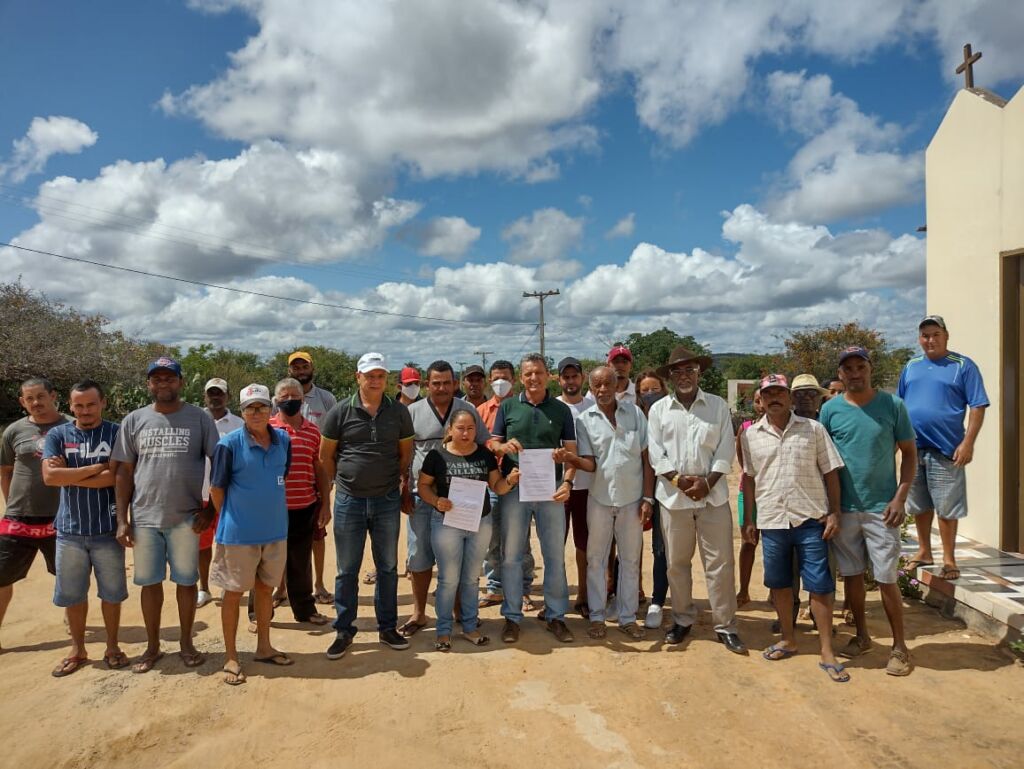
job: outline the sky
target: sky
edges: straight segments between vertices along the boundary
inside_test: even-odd
[[[406,360],[516,358],[538,349],[538,302],[522,293],[559,290],[545,302],[547,354],[597,358],[628,334],[668,327],[721,352],[774,350],[793,330],[854,320],[883,332],[893,345],[912,345],[925,304],[924,150],[964,79],[954,73],[967,41],[984,54],[975,67],[975,84],[1011,98],[1024,82],[1024,59],[1018,55],[1024,4],[1015,0],[705,0],[363,0],[179,0],[67,2],[0,2],[0,240],[22,248],[0,247],[5,276],[85,312],[102,314],[126,334],[185,347],[206,342],[265,354],[312,344],[387,354],[396,367]]]

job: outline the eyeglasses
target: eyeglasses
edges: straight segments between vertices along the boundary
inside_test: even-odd
[[[248,405],[242,409],[243,413],[246,413],[254,415],[270,412],[271,407],[263,404],[256,404],[254,405]]]
[[[669,373],[674,376],[694,376],[700,373],[701,369],[699,365],[680,365],[669,368]]]

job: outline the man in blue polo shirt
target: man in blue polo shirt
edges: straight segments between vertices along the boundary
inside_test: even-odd
[[[958,579],[960,575],[955,558],[955,543],[959,519],[967,515],[965,466],[972,461],[975,442],[984,421],[985,410],[989,403],[980,371],[972,360],[948,349],[949,336],[944,319],[937,315],[929,315],[919,322],[919,341],[923,354],[910,359],[901,373],[897,393],[904,400],[917,436],[918,470],[907,501],[907,510],[915,516],[919,546],[918,551],[908,565],[912,568],[932,565],[931,531],[933,518],[937,512],[943,551],[943,565],[939,576],[948,580]],[[965,414],[968,422],[966,431],[964,427]]]
[[[211,581],[225,590],[221,614],[225,648],[225,684],[236,685],[246,681],[238,657],[236,641],[240,600],[243,593],[254,589],[257,639],[254,661],[283,666],[293,664],[291,658],[271,646],[269,633],[272,614],[272,591],[281,581],[286,566],[288,522],[285,483],[291,461],[290,438],[287,432],[269,425],[272,403],[269,389],[260,384],[251,384],[241,390],[239,399],[244,425],[220,439],[212,460],[210,495],[219,517],[215,540],[217,547],[211,570]]]
[[[116,539],[117,524],[113,473],[110,468],[110,457],[120,425],[101,418],[106,404],[102,386],[91,380],[84,380],[71,387],[69,402],[75,421],[62,424],[47,434],[42,456],[42,474],[45,485],[60,487],[60,506],[54,522],[56,533],[56,581],[53,601],[57,606],[66,608],[72,650],[51,673],[56,677],[63,677],[77,670],[88,658],[85,641],[90,571],[95,572],[106,634],[106,648],[103,658],[107,668],[123,668],[129,660],[118,644],[121,603],[128,597],[125,567],[125,549]]]

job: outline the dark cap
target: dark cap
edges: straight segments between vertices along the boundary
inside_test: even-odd
[[[864,347],[858,346],[851,346],[844,349],[840,354],[838,362],[840,366],[847,360],[852,357],[860,357],[866,361],[870,362],[870,354]]]
[[[481,376],[485,376],[485,372],[483,368],[479,365],[474,364],[466,367],[463,370],[462,374],[463,378],[467,377],[474,374],[477,374]]]
[[[564,358],[558,362],[557,369],[560,376],[567,367],[575,367],[582,375],[583,367],[579,360],[574,357],[569,356]]]
[[[180,378],[182,375],[182,370],[180,364],[173,359],[163,356],[153,361],[148,365],[147,372],[147,378],[155,372],[159,370],[166,370],[171,372]]]
[[[943,317],[938,315],[928,315],[919,322],[919,330],[925,326],[931,324],[939,326],[942,330],[948,330]]]

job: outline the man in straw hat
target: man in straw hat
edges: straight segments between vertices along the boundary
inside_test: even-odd
[[[696,618],[696,608],[693,602],[691,564],[698,538],[704,567],[716,636],[732,653],[747,654],[746,648],[736,632],[735,615],[737,609],[732,540],[732,520],[725,477],[731,468],[735,447],[730,411],[725,400],[699,388],[700,375],[711,366],[711,358],[680,346],[673,350],[666,365],[656,371],[671,382],[672,394],[651,405],[649,413],[649,457],[657,477],[656,496],[662,507],[661,522],[665,540],[669,582],[672,593],[673,624],[665,637],[667,644],[679,644],[687,636]]]

